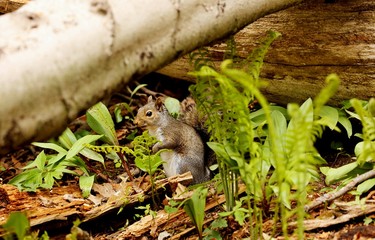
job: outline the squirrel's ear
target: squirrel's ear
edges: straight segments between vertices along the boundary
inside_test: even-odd
[[[148,98],[148,102],[146,103],[149,103],[153,101],[152,95],[151,94]]]
[[[163,102],[161,97],[158,97],[156,100],[155,104],[155,108],[159,111],[161,110],[163,106]]]

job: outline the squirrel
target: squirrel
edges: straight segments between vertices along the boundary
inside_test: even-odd
[[[162,149],[167,149],[170,151],[164,151],[159,154],[164,162],[163,167],[167,177],[185,173],[189,171],[192,173],[193,179],[193,184],[201,183],[210,179],[210,171],[205,163],[204,156],[204,145],[202,139],[193,127],[172,117],[166,108],[161,98],[157,98],[155,102],[150,95],[147,104],[140,108],[133,122],[140,127],[144,127],[148,130],[150,135],[155,137],[160,141],[152,147],[152,152],[155,153]]]

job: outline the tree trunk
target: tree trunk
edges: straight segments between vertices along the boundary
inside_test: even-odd
[[[61,1],[39,0],[30,2],[18,10],[0,17],[0,97],[0,154],[24,143],[37,140],[45,140],[60,133],[72,119],[76,118],[78,114],[98,101],[107,94],[115,91],[130,80],[155,70],[198,47],[237,31],[248,24],[265,15],[287,7],[299,0],[210,0],[202,2],[201,0],[178,1],[166,0],[67,0]]]
[[[261,76],[270,83],[263,91],[270,101],[282,104],[286,104],[290,102],[302,102],[310,97],[314,97],[324,85],[325,77],[330,73],[337,73],[340,77],[342,82],[338,92],[329,104],[338,105],[341,101],[355,97],[367,100],[375,95],[375,0],[352,0],[322,1],[310,0],[299,5],[264,17],[246,27],[235,35],[239,55],[244,58],[256,45],[260,38],[264,37],[267,30],[272,29],[282,33],[282,37],[274,42],[265,59],[265,63],[262,69]],[[189,62],[189,57],[185,56],[158,71],[162,73],[177,78],[192,80],[186,73],[193,70]],[[209,52],[218,67],[223,58],[226,47],[225,44],[218,44],[209,48]]]

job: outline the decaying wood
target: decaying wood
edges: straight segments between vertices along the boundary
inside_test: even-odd
[[[178,217],[180,219],[177,221],[186,222],[190,222],[188,215],[181,209],[175,213],[169,214],[162,210],[158,211],[157,215],[154,218],[150,215],[144,217],[139,221],[134,223],[123,231],[117,232],[107,237],[110,239],[131,239],[135,237],[139,237],[144,235],[150,233],[151,229],[156,228],[160,231],[164,231],[169,230],[164,226],[167,222],[171,223],[176,222]],[[207,198],[209,199],[206,204],[204,212],[207,212],[211,209],[224,203],[225,201],[225,195],[214,197],[210,191]],[[174,235],[173,239],[180,239],[177,237],[181,237],[186,234],[194,228],[190,228],[182,232]],[[245,191],[245,186],[242,184],[240,184],[238,193],[240,194]],[[205,221],[208,222],[213,219]],[[180,220],[185,219],[187,220]]]
[[[346,212],[340,216],[338,217],[325,219],[321,219],[305,220],[304,222],[304,226],[306,230],[310,231],[315,229],[324,228],[343,223],[348,222],[354,219],[355,218],[375,213],[375,204],[362,204],[354,205],[350,203],[341,203],[341,205],[346,206]],[[294,223],[289,225],[292,226],[296,224]],[[340,203],[336,202],[337,205],[340,205]]]
[[[349,183],[347,185],[336,192],[333,192],[327,193],[316,199],[307,205],[305,207],[305,211],[307,212],[321,204],[331,201],[338,198],[351,190],[356,186],[361,183],[371,178],[375,177],[375,170],[371,170],[355,178]]]
[[[60,187],[55,187],[51,190],[42,190],[35,193],[19,192],[17,188],[11,185],[5,184],[0,186],[0,196],[2,200],[0,207],[0,225],[5,223],[10,213],[16,211],[25,212],[29,218],[31,227],[44,227],[48,226],[49,229],[59,228],[63,226],[72,226],[72,222],[77,218],[86,223],[99,218],[114,210],[115,215],[119,208],[123,206],[125,213],[128,208],[132,208],[141,202],[151,198],[151,188],[148,182],[144,188],[137,187],[131,182],[125,182],[119,184],[112,189],[113,193],[110,193],[111,197],[106,202],[99,206],[95,206],[95,202],[82,198],[81,191],[77,185],[72,185]],[[189,172],[184,174],[166,179],[159,180],[155,182],[156,190],[159,194],[170,192],[176,187],[178,183],[188,185],[192,180],[192,174]],[[99,203],[105,198],[101,195]],[[52,224],[58,220],[59,224]],[[130,220],[134,216],[128,216]],[[4,233],[0,231],[0,236]]]
[[[81,211],[80,210],[86,202],[81,196],[81,192],[78,186],[74,185],[56,188],[54,188],[50,191],[48,190],[38,191],[37,195],[36,193],[19,192],[17,188],[11,185],[5,184],[0,186],[2,190],[2,199],[6,198],[8,199],[7,204],[2,206],[0,209],[0,225],[4,224],[11,212],[21,211],[26,213],[30,221],[30,226],[35,226],[56,220],[62,220],[62,222],[66,221],[68,217],[79,216]],[[0,235],[3,233],[1,228],[0,230]]]
[[[309,219],[303,221],[304,229],[307,231],[312,231],[318,229],[330,227],[340,224],[349,222],[354,219],[359,217],[363,217],[367,215],[375,213],[375,205],[373,201],[368,201],[363,204],[359,204],[355,202],[341,202],[335,201],[336,208],[331,209],[323,211],[323,214],[319,215],[320,216],[315,216],[315,219]],[[288,227],[291,231],[297,227],[298,223],[296,222],[288,222]],[[273,220],[269,220],[265,222],[264,226],[267,225],[271,230],[275,224]]]
[[[85,213],[83,221],[85,222],[98,217],[108,212],[121,207],[125,205],[134,205],[134,203],[138,202],[142,199],[147,199],[151,197],[151,186],[148,184],[148,188],[135,194],[129,195],[129,193],[125,194],[116,194],[111,198],[104,204],[100,206],[94,208],[86,213]],[[177,176],[173,176],[167,179],[160,180],[155,183],[156,187],[155,191],[157,192],[162,190],[167,192],[167,189],[174,189],[179,182],[184,185],[188,185],[192,180],[192,176],[190,172],[188,172]],[[124,187],[122,192],[126,193],[128,190]],[[170,185],[172,187],[166,187]]]
[[[261,76],[270,83],[263,91],[266,95],[269,101],[284,104],[291,102],[303,102],[309,97],[314,97],[324,85],[325,77],[331,73],[337,73],[340,77],[342,82],[338,92],[332,99],[331,104],[338,104],[343,100],[355,97],[366,100],[374,96],[375,88],[375,36],[374,32],[375,18],[375,0],[339,0],[335,1],[309,0],[299,5],[264,17],[249,25],[235,35],[238,54],[241,58],[245,58],[270,29],[280,32],[283,36],[275,41],[266,56]],[[194,79],[185,73],[193,70],[189,56],[185,56],[158,71],[161,73],[176,78],[193,81]],[[214,64],[218,67],[223,58],[226,47],[224,43],[215,45],[209,48],[208,56],[214,59]]]
[[[6,13],[11,12],[16,10],[28,2],[30,1],[28,0],[0,0],[0,13]]]

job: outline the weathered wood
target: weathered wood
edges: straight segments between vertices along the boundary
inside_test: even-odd
[[[158,231],[166,231],[170,230],[172,231],[175,229],[169,229],[170,225],[175,225],[172,223],[181,222],[190,222],[189,217],[183,209],[179,209],[176,213],[169,214],[164,211],[166,210],[161,210],[157,212],[156,216],[147,215],[122,231],[119,231],[108,236],[107,235],[107,239],[131,239],[139,237],[150,234],[152,235],[155,234],[154,238],[160,233],[151,233],[153,228],[158,229]],[[225,195],[213,196],[211,192],[207,195],[209,199],[206,204],[204,211],[207,212],[215,207],[224,203],[225,201]],[[178,234],[175,233],[172,239],[180,239],[184,234],[188,233],[192,229],[188,229]],[[244,193],[246,188],[244,184],[240,184],[238,192],[240,194]],[[180,219],[186,219],[185,221]]]
[[[108,1],[76,0],[53,1],[49,0],[30,1],[26,6],[12,13],[0,16],[0,97],[0,154],[4,154],[24,144],[34,141],[43,141],[60,134],[72,120],[85,110],[131,81],[158,69],[179,57],[201,46],[235,32],[259,18],[263,16],[295,4],[302,0],[220,0],[210,0],[203,3],[199,0],[181,1],[160,0],[156,2],[152,0],[112,0]]]
[[[282,37],[274,42],[265,59],[261,75],[270,84],[263,90],[270,101],[285,104],[289,102],[301,102],[310,97],[314,97],[324,84],[325,77],[330,73],[337,73],[340,77],[342,82],[338,92],[332,99],[331,104],[337,104],[346,99],[355,97],[366,100],[375,95],[375,0],[339,0],[335,1],[309,0],[299,5],[264,17],[249,25],[235,35],[239,57],[244,58],[266,34],[269,29],[275,30],[282,33]],[[189,63],[189,57],[185,56],[158,71],[159,72],[176,78],[194,80],[185,73],[194,70]],[[217,44],[208,49],[217,67],[223,58],[226,44]]]
[[[117,214],[119,208],[122,207],[124,212],[133,209],[135,205],[139,204],[147,199],[151,198],[151,187],[149,182],[137,187],[137,181],[133,182],[125,182],[118,184],[109,184],[112,192],[111,196],[103,204],[102,202],[106,197],[97,193],[100,205],[96,206],[94,202],[82,197],[81,191],[77,185],[72,185],[59,187],[55,187],[51,190],[40,190],[35,193],[19,192],[17,188],[11,185],[5,184],[0,186],[0,225],[4,224],[8,218],[10,213],[17,211],[25,212],[29,218],[31,227],[44,228],[49,228],[52,232],[58,228],[72,226],[72,222],[78,217],[85,223],[98,219],[109,214]],[[172,192],[178,183],[186,185],[192,182],[192,174],[189,172],[184,174],[156,181],[154,191],[165,194]],[[0,238],[4,233],[0,227]],[[131,221],[134,216],[127,216]],[[54,222],[62,220],[55,224]]]
[[[30,1],[28,0],[0,0],[0,13],[6,13],[11,12],[16,10],[28,2]]]

